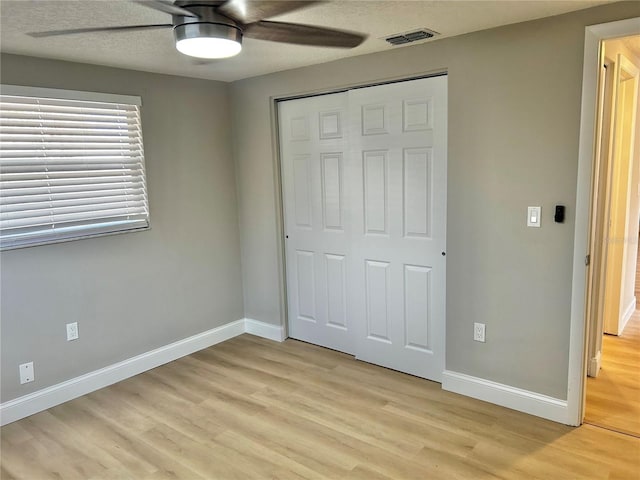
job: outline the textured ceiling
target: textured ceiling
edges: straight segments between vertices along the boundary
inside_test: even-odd
[[[303,66],[322,63],[346,57],[405,47],[388,45],[382,38],[397,33],[424,27],[440,32],[442,38],[513,23],[560,14],[610,2],[610,0],[458,1],[373,1],[347,0],[319,4],[272,19],[364,32],[369,35],[368,40],[355,49],[348,50],[299,46],[247,39],[243,39],[243,51],[236,57],[204,64],[198,64],[175,51],[171,29],[118,33],[96,33],[35,39],[24,34],[28,32],[73,28],[160,23],[170,23],[171,16],[125,0],[0,0],[0,49],[4,52],[200,78],[230,81]]]

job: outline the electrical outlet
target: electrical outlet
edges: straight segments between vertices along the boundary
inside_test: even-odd
[[[474,323],[474,341],[483,342],[485,342],[485,324],[481,323]]]
[[[19,365],[20,383],[23,384],[28,383],[34,381],[34,370],[33,361],[28,363],[22,364]]]
[[[79,338],[78,325],[77,321],[72,323],[70,323],[66,324],[67,337],[67,341],[70,341],[75,340]]]

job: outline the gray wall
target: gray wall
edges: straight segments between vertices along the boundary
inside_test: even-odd
[[[242,255],[245,316],[280,325],[285,317],[280,301],[282,293],[278,270],[277,191],[271,118],[272,98],[318,91],[447,69],[449,76],[447,302],[447,369],[460,372],[563,399],[567,397],[568,353],[574,222],[584,34],[587,25],[640,16],[640,2],[626,2],[433,42],[235,82],[232,86],[234,153],[237,175]],[[542,228],[526,228],[526,206],[542,205]],[[472,342],[473,321],[487,323],[487,343]],[[552,213],[556,203],[567,205],[567,221],[563,224],[553,224]]]
[[[243,308],[234,166],[231,152],[229,84],[24,57],[2,55],[2,83],[136,95],[143,97],[142,115],[152,230],[2,252],[1,257],[1,389],[3,402],[243,317]],[[34,360],[36,382],[19,386],[18,364]],[[79,321],[80,340],[66,343],[65,323]]]

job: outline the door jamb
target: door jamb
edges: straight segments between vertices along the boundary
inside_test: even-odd
[[[599,65],[601,42],[607,39],[640,34],[640,17],[629,19],[586,27],[585,34],[581,112],[577,181],[571,306],[567,406],[567,424],[577,426],[582,423],[584,416],[584,399],[586,383],[587,343],[588,320],[586,316],[586,292],[587,277],[592,269],[584,265],[589,251],[589,241],[591,198],[591,181],[593,173],[593,161],[594,155]]]
[[[600,54],[596,128],[594,142],[594,151],[591,198],[589,255],[591,268],[587,277],[586,296],[586,315],[588,319],[586,335],[587,339],[587,352],[586,367],[587,375],[596,376],[599,371],[602,341],[601,334],[598,339],[597,331],[602,331],[601,321],[604,308],[604,301],[608,245],[605,241],[608,231],[609,206],[611,191],[611,172],[610,151],[611,143],[609,137],[611,129],[611,104],[615,96],[611,90],[615,87],[613,79],[615,63],[603,55],[602,50]],[[603,145],[603,140],[606,136],[608,145]]]

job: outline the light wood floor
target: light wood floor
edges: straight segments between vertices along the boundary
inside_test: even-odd
[[[597,378],[587,378],[587,394],[585,414],[585,422],[640,437],[640,311],[636,310],[621,336],[603,335],[602,366]]]
[[[279,343],[244,335],[2,428],[1,477],[5,479],[199,479],[401,479],[636,479],[640,473],[640,439],[591,426],[572,428],[443,391],[438,384],[356,361],[350,356],[292,340]]]

